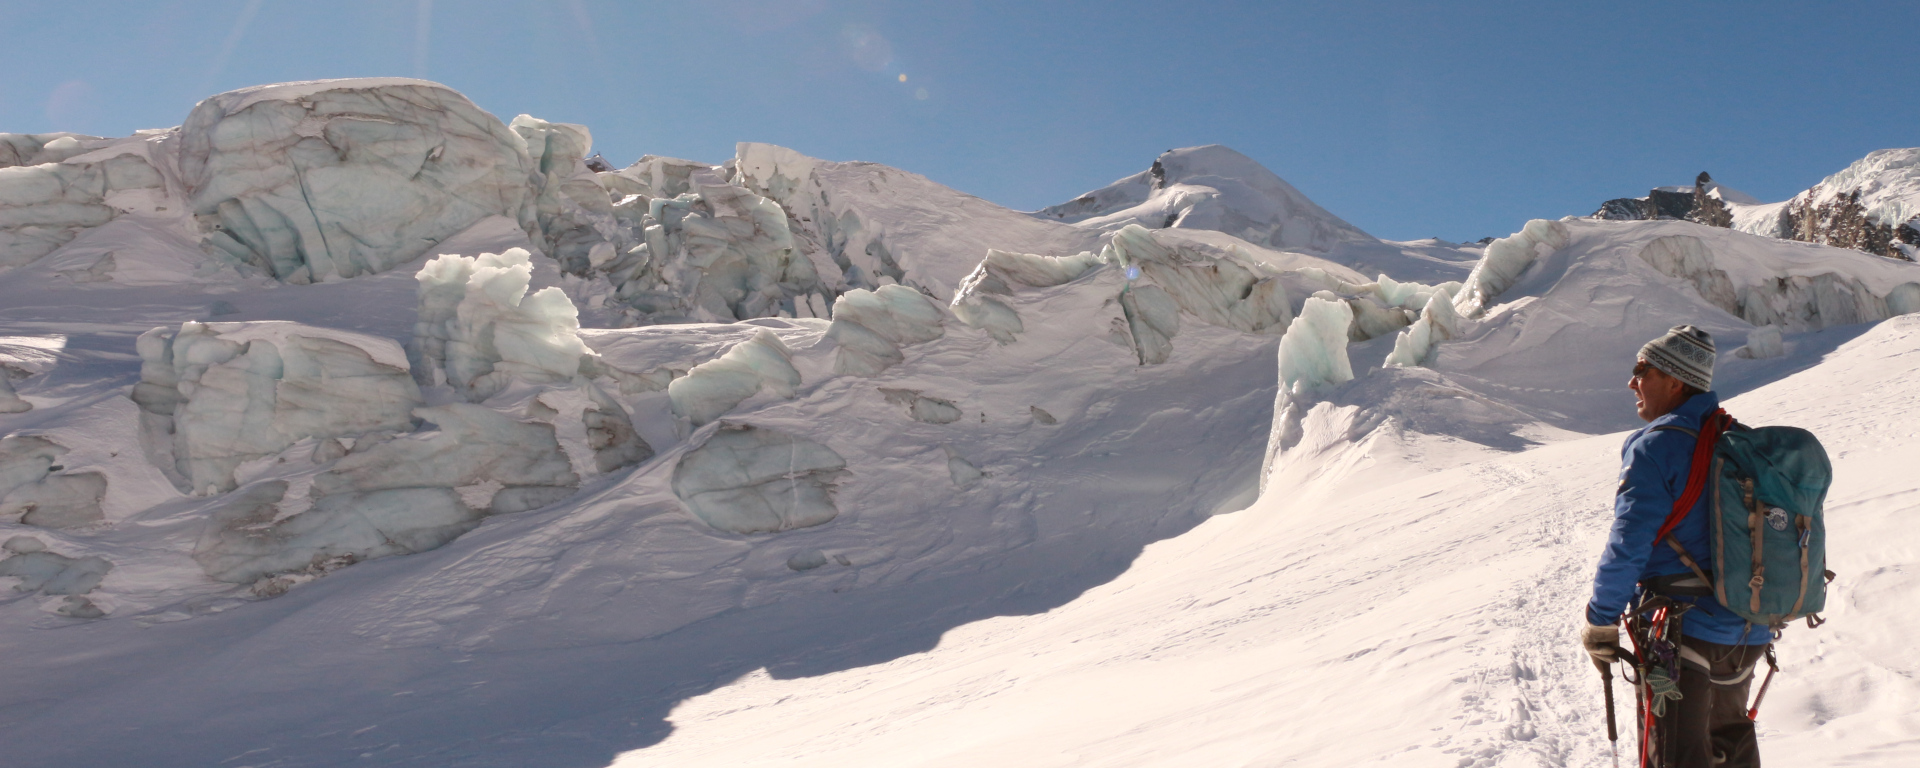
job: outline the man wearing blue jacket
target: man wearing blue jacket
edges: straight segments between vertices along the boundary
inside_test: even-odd
[[[1724,606],[1672,547],[1654,538],[1685,489],[1698,432],[1705,417],[1721,407],[1710,387],[1715,349],[1709,333],[1684,324],[1642,347],[1628,387],[1635,393],[1638,416],[1650,423],[1625,440],[1612,529],[1594,580],[1582,644],[1597,662],[1607,665],[1617,658],[1620,640],[1618,622],[1629,607],[1652,594],[1665,595],[1687,609],[1678,613],[1680,673],[1676,682],[1680,698],[1666,705],[1656,730],[1674,741],[1665,747],[1680,768],[1740,768],[1760,765],[1754,727],[1745,710],[1753,668],[1772,638],[1769,628],[1753,626]],[[1704,493],[1670,535],[1702,567],[1711,570],[1708,494]]]

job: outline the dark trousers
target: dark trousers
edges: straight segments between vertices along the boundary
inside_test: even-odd
[[[1765,646],[1725,645],[1684,637],[1681,644],[1708,661],[1706,669],[1684,655],[1677,684],[1683,698],[1670,703],[1665,716],[1660,719],[1659,730],[1671,738],[1675,768],[1757,768],[1760,764],[1754,722],[1746,717],[1749,690],[1756,664],[1764,654]],[[1737,682],[1721,685],[1713,680],[1731,680],[1739,677]]]

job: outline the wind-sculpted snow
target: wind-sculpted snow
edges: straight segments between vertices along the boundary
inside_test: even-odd
[[[1108,232],[1135,225],[1151,229],[1178,228],[1216,230],[1258,245],[1281,249],[1298,248],[1324,252],[1346,242],[1373,242],[1374,238],[1322,208],[1279,177],[1246,156],[1224,146],[1212,145],[1172,150],[1156,159],[1151,169],[1065,203],[1032,213],[1036,217]]]
[[[1536,219],[1529,221],[1521,231],[1505,238],[1498,239],[1488,245],[1482,258],[1465,281],[1465,286],[1455,299],[1458,313],[1469,318],[1477,317],[1541,257],[1566,246],[1568,238],[1567,226],[1561,222]]]
[[[227,491],[237,486],[234,470],[246,462],[275,455],[304,438],[331,438],[410,428],[411,411],[423,401],[409,374],[399,345],[390,340],[287,323],[204,323],[188,321],[175,333],[159,327],[140,336],[141,379],[130,396],[141,408],[141,438],[148,457],[182,492]]]
[[[505,215],[532,229],[534,208],[528,179],[536,170],[520,137],[458,93],[432,82],[400,79],[318,81],[249,88],[213,96],[195,108],[179,131],[178,164],[192,210],[211,231],[208,242],[234,259],[258,267],[287,282],[302,283],[381,272],[419,257],[440,241],[489,215]]]
[[[697,518],[716,529],[737,534],[770,533],[820,525],[830,521],[839,513],[831,497],[837,480],[845,475],[846,461],[829,447],[810,440],[768,429],[741,425],[724,425],[699,447],[684,454],[673,471],[672,489]]]

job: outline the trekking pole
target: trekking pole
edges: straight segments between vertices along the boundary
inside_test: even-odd
[[[1596,660],[1596,665],[1603,677],[1606,714],[1607,730],[1614,768],[1618,768],[1617,742],[1618,738],[1615,714],[1613,679],[1610,669],[1610,665]]]

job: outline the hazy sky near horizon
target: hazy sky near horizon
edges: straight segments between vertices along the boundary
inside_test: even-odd
[[[1643,195],[1650,186],[1689,183],[1700,170],[1764,200],[1782,200],[1874,149],[1920,145],[1920,100],[1913,99],[1910,64],[1920,12],[1915,2],[1246,2],[1242,3],[758,0],[623,3],[610,0],[232,0],[50,3],[0,0],[0,132],[74,131],[111,136],[179,124],[195,103],[216,92],[263,83],[336,77],[417,76],[448,84],[505,120],[521,113],[590,127],[597,150],[619,166],[650,153],[721,162],[739,141],[773,142],[823,159],[885,162],[1017,210],[1049,206],[1143,169],[1166,148],[1222,143],[1251,156],[1336,214],[1382,238],[1469,240],[1512,233],[1528,219],[1590,214],[1606,198]]]

